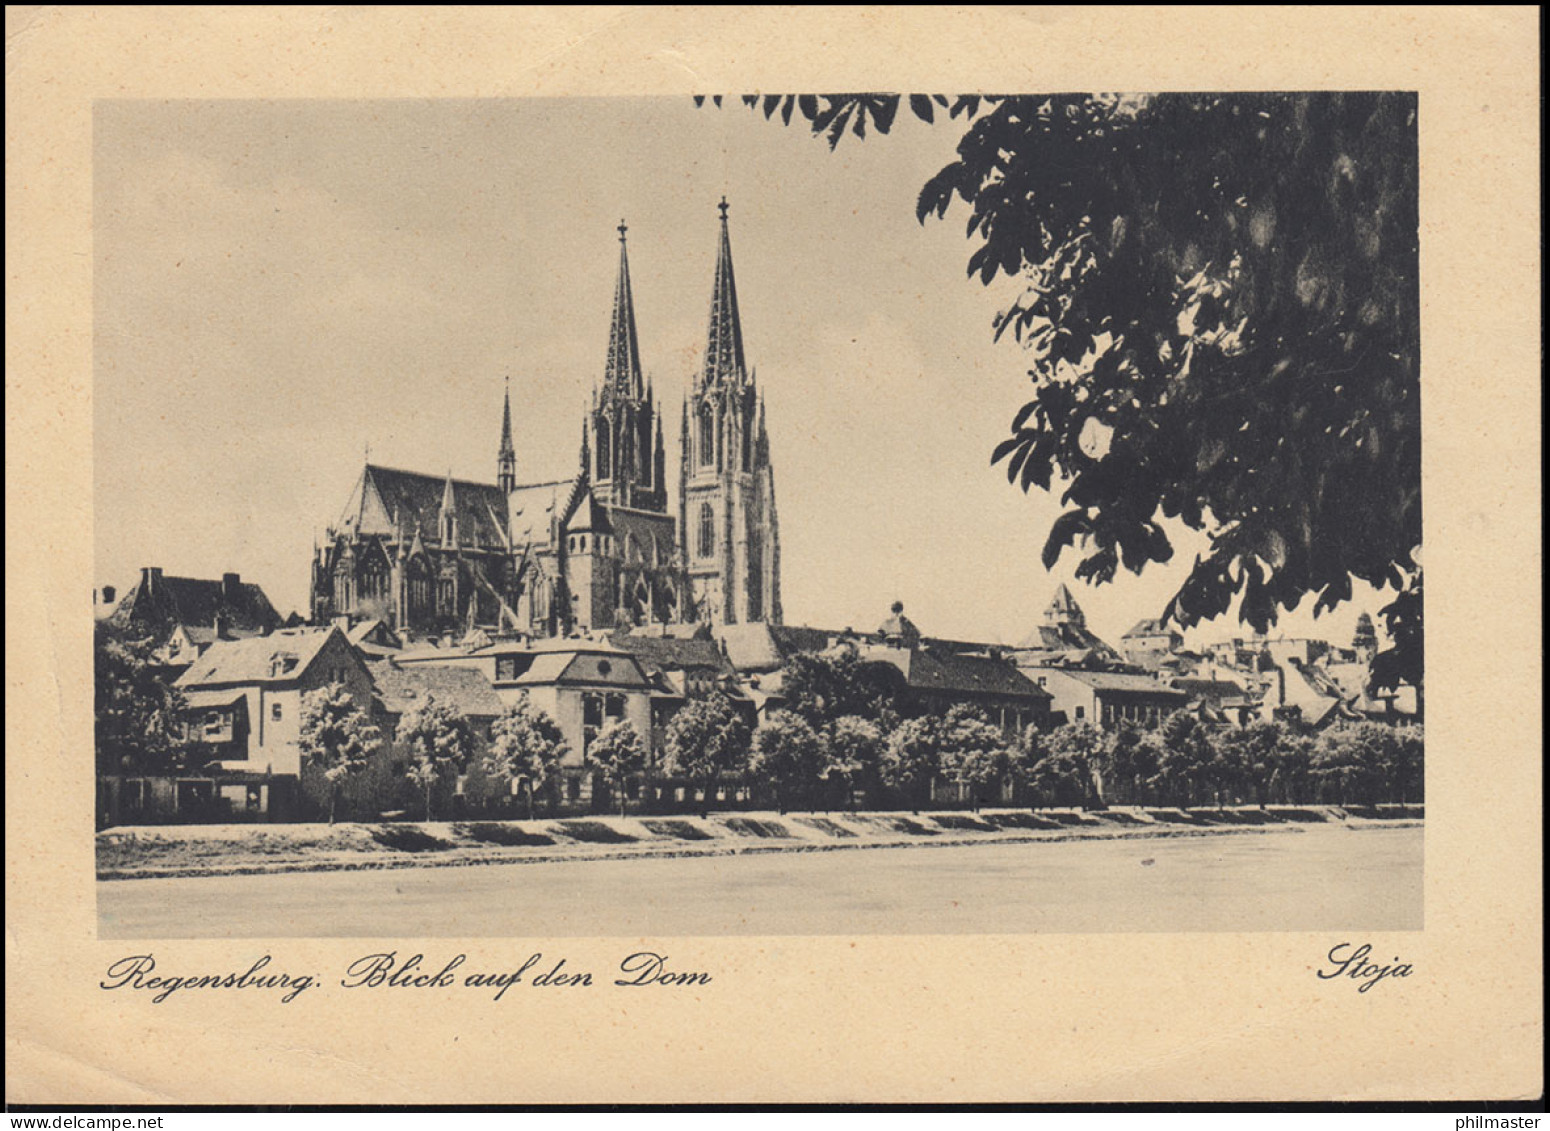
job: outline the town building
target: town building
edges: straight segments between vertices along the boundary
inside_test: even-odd
[[[1060,668],[1024,668],[1023,673],[1051,695],[1053,711],[1057,720],[1069,723],[1089,722],[1106,728],[1125,722],[1151,728],[1188,703],[1189,694],[1168,686],[1149,674]]]
[[[1060,583],[1043,614],[1042,620],[1018,645],[1015,651],[1017,666],[1028,667],[1052,664],[1105,666],[1122,662],[1120,654],[1088,629],[1084,613],[1067,587]]]
[[[676,509],[669,495],[661,416],[654,389],[643,375],[623,222],[620,226],[619,264],[604,371],[583,424],[577,473],[547,482],[518,483],[509,386],[504,401],[494,483],[393,469],[367,462],[312,563],[312,616],[319,623],[336,616],[380,620],[406,640],[485,630],[489,638],[516,632],[539,638],[649,624],[780,622],[779,539],[764,403],[746,359],[723,200],[704,362],[684,400]]]
[[[1126,661],[1133,665],[1150,670],[1156,670],[1162,667],[1183,647],[1183,635],[1160,619],[1147,618],[1140,621],[1121,637],[1120,649]]]
[[[279,628],[283,621],[259,585],[243,581],[239,573],[227,572],[219,579],[202,579],[165,575],[160,567],[143,567],[139,581],[114,603],[114,587],[106,586],[101,590],[102,608],[113,602],[104,620],[110,626],[152,639],[157,646],[157,660],[171,667],[182,667],[190,663],[217,640],[237,640],[261,635]]]
[[[110,823],[179,820],[293,820],[300,814],[302,761],[300,745],[301,698],[305,693],[330,683],[341,683],[364,711],[372,708],[374,685],[366,665],[338,627],[283,629],[267,635],[212,641],[178,678],[175,685],[185,701],[184,728],[191,745],[182,771],[151,775],[101,775],[98,784],[100,818]]]

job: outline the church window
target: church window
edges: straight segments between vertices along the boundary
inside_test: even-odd
[[[707,466],[714,463],[715,455],[715,422],[711,406],[707,403],[700,408],[700,463]]]
[[[700,557],[709,557],[713,555],[715,546],[714,517],[713,507],[707,502],[701,504],[699,520],[698,552]]]
[[[597,473],[599,480],[605,480],[610,478],[611,459],[610,430],[608,420],[600,420],[597,432]]]
[[[752,457],[752,430],[745,427],[742,432],[741,439],[741,458],[742,470],[747,471],[751,469]]]

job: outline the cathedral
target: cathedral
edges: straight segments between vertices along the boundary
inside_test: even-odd
[[[619,224],[620,256],[604,371],[583,424],[576,475],[551,482],[519,484],[507,388],[493,484],[365,465],[342,513],[313,555],[311,611],[317,623],[339,615],[384,621],[404,638],[473,633],[544,636],[652,625],[781,623],[778,528],[763,399],[746,359],[723,199],[705,355],[683,403],[676,511],[671,504],[660,414],[653,387],[643,379],[625,239],[627,226]]]

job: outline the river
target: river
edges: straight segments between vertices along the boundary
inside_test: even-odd
[[[104,939],[262,937],[636,937],[770,935],[1421,930],[1423,829],[1333,827],[1210,836],[874,849],[848,851],[115,881],[98,882],[99,936]]]

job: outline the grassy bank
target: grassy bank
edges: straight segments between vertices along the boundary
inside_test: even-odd
[[[777,851],[825,851],[858,848],[972,844],[1294,831],[1311,826],[1379,827],[1419,823],[1423,814],[1421,806],[1376,808],[1292,807],[1205,809],[1119,808],[1102,811],[1063,810],[908,813],[730,813],[707,816],[646,816],[494,821],[318,825],[216,825],[115,828],[96,834],[97,877],[114,879],[606,859],[740,854]]]

